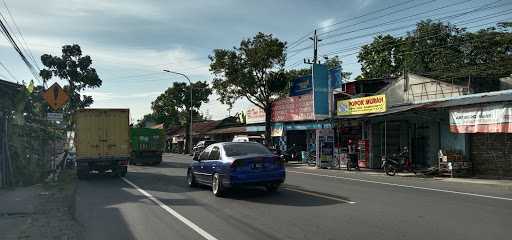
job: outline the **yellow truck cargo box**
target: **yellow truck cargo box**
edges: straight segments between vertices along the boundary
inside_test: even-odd
[[[74,116],[75,126],[75,143],[77,160],[119,159],[128,158],[131,151],[130,147],[129,126],[129,109],[83,109],[77,111]]]

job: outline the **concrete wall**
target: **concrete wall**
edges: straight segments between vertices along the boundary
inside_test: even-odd
[[[491,176],[501,178],[512,178],[512,134],[500,133],[496,134],[471,134],[471,159],[473,163],[473,170],[475,175]]]

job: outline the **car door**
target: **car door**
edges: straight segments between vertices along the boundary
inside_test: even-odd
[[[216,172],[219,172],[220,170],[219,168],[221,167],[220,162],[220,150],[219,146],[213,146],[210,151],[208,159],[209,160],[205,162],[205,168],[208,174],[211,176]]]
[[[198,159],[198,163],[193,165],[193,170],[197,180],[203,183],[210,183],[211,175],[208,175],[208,172],[206,167],[204,166],[207,164],[211,148],[209,147],[202,151]]]

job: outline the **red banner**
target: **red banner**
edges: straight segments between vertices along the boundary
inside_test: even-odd
[[[275,122],[300,121],[305,120],[314,120],[313,103],[313,99],[312,94],[308,94],[304,95],[291,97],[286,97],[278,100],[274,102],[272,110],[272,120]]]

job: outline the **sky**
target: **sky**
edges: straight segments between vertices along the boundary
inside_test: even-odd
[[[83,54],[91,56],[93,64],[103,82],[100,88],[88,89],[82,94],[93,95],[94,101],[92,107],[105,108],[130,108],[131,120],[135,121],[151,111],[151,102],[174,82],[187,81],[182,77],[163,72],[167,69],[187,74],[194,81],[211,81],[213,76],[209,71],[209,55],[217,48],[228,49],[239,45],[241,40],[252,37],[258,32],[270,33],[288,44],[286,69],[307,67],[302,60],[313,56],[312,41],[304,36],[311,36],[314,29],[318,29],[320,39],[319,58],[338,56],[343,60],[344,71],[352,72],[352,79],[360,73],[360,66],[357,62],[357,48],[379,34],[403,35],[412,30],[417,21],[428,18],[448,21],[471,31],[493,25],[498,21],[512,20],[512,0],[348,0],[344,1],[270,0],[247,1],[237,0],[193,0],[187,1],[165,0],[49,0],[42,1],[28,0],[0,0],[5,2],[11,13],[12,19],[3,2],[0,2],[0,11],[11,28],[11,34],[17,35],[21,43],[26,42],[38,65],[43,67],[38,58],[45,53],[60,55],[61,47],[67,44],[80,44]],[[28,69],[3,35],[0,40],[0,60],[10,72],[0,68],[0,78],[15,82],[28,81],[33,78]],[[201,107],[200,111],[214,119],[222,119],[252,106],[245,100],[238,101],[231,111],[217,100],[218,96],[214,93],[208,102]],[[23,35],[23,40],[14,28],[16,23]]]

